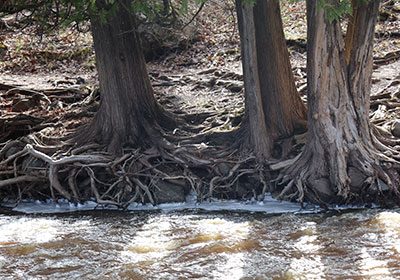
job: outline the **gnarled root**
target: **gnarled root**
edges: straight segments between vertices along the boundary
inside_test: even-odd
[[[275,182],[280,191],[278,199],[295,200],[302,203],[306,201],[326,206],[330,204],[355,203],[355,204],[376,203],[387,205],[399,204],[400,200],[400,191],[399,193],[400,179],[399,173],[400,167],[399,162],[374,149],[367,150],[362,148],[353,150],[345,157],[338,157],[337,159],[347,159],[345,163],[333,163],[331,158],[329,164],[325,161],[318,160],[310,149],[306,149],[294,159],[283,162],[270,166],[272,170],[281,171]],[[332,166],[336,169],[332,171]]]
[[[55,152],[42,143],[40,145],[31,139],[26,138],[23,142],[17,141],[6,143],[0,151],[1,158],[0,189],[1,196],[14,197],[18,200],[26,196],[38,199],[44,199],[51,198],[55,200],[62,198],[75,202],[93,200],[102,205],[111,205],[126,209],[132,202],[157,204],[164,202],[168,199],[175,199],[182,200],[189,191],[195,191],[199,200],[214,198],[238,198],[252,196],[259,194],[265,195],[268,185],[265,179],[262,183],[253,183],[252,187],[243,188],[239,182],[243,177],[256,175],[261,169],[254,167],[254,157],[250,156],[241,159],[237,159],[234,151],[222,151],[216,152],[212,149],[200,148],[195,145],[189,145],[185,147],[178,147],[170,143],[166,145],[159,143],[158,148],[138,149],[124,149],[121,156],[114,156],[102,151],[101,146],[90,144],[78,147],[66,146],[62,149]],[[181,197],[163,198],[170,191],[177,193]],[[18,186],[23,192],[18,192],[14,186]]]

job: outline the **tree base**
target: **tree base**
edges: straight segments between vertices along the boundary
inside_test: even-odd
[[[300,202],[309,202],[318,204],[323,206],[348,204],[361,205],[373,203],[386,207],[391,206],[400,205],[400,194],[399,190],[400,182],[400,163],[394,159],[388,157],[378,150],[373,148],[365,152],[361,152],[357,149],[349,153],[349,159],[347,167],[340,169],[337,173],[342,175],[345,178],[329,178],[329,173],[314,154],[310,149],[306,149],[294,159],[271,166],[273,170],[281,170],[279,177],[276,180],[277,184],[277,188],[280,192],[278,199],[290,200]],[[394,149],[394,147],[390,148],[379,143],[379,148],[386,147],[385,151]]]
[[[0,154],[2,170],[0,185],[0,196],[17,201],[28,198],[35,199],[55,199],[64,198],[72,202],[82,202],[94,199],[97,203],[125,208],[134,202],[157,204],[171,202],[183,202],[189,192],[194,191],[199,201],[215,198],[222,199],[250,199],[254,197],[265,195],[267,189],[264,185],[265,180],[259,178],[260,173],[255,164],[254,157],[250,156],[243,158],[238,155],[233,154],[231,149],[210,147],[199,148],[196,144],[188,144],[184,147],[171,144],[162,146],[146,148],[133,148],[126,145],[121,155],[117,156],[106,152],[107,147],[94,143],[78,146],[66,144],[56,152],[51,147],[39,142],[38,137],[26,137],[19,141],[11,141],[2,147]]]

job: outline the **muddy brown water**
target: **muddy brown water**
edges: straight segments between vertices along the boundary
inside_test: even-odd
[[[366,209],[310,214],[290,214],[268,215],[263,213],[190,211],[170,212],[132,212],[102,211],[59,214],[31,215],[0,212],[0,279],[400,279],[400,209],[390,210]]]

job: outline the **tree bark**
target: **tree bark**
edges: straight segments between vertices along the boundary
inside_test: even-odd
[[[135,17],[130,8],[130,0],[116,1],[119,5],[115,16],[110,12],[105,23],[96,15],[92,16],[91,22],[95,53],[100,85],[100,108],[91,124],[78,135],[78,141],[95,141],[107,145],[109,152],[120,153],[123,145],[127,143],[138,145],[152,144],[153,138],[157,133],[158,121],[164,121],[163,125],[170,125],[174,122],[171,117],[167,117],[155,99],[146,66],[139,38],[136,32]],[[110,11],[111,5],[104,0],[96,1],[98,9]]]
[[[274,139],[291,136],[296,129],[304,129],[306,125],[307,114],[305,106],[298,93],[295,82],[289,58],[289,55],[283,30],[279,0],[264,0],[262,1],[257,1],[253,9],[255,26],[258,70],[260,81],[262,104],[265,114],[265,121],[268,128]]]
[[[284,171],[281,176],[290,174],[282,181],[286,186],[280,197],[290,198],[297,197],[298,201],[309,200],[320,203],[339,203],[355,200],[359,202],[368,197],[368,188],[375,184],[382,191],[382,185],[388,185],[392,191],[397,192],[398,182],[397,176],[391,172],[389,167],[396,163],[374,147],[371,130],[369,124],[369,97],[371,85],[373,36],[379,5],[379,0],[371,0],[364,6],[358,8],[353,23],[355,32],[350,32],[351,39],[347,46],[351,46],[347,61],[344,41],[339,21],[330,22],[326,17],[324,9],[317,8],[317,1],[307,0],[308,35],[307,61],[308,97],[308,122],[309,140],[304,151],[297,160]],[[329,4],[336,5],[337,1],[331,0]]]
[[[274,140],[293,135],[296,129],[304,129],[306,125],[306,109],[296,89],[283,30],[279,4],[279,0],[269,0],[257,1],[254,6],[243,4],[243,0],[237,0],[236,3],[241,41],[243,69],[245,82],[246,116],[249,123],[249,145],[253,147],[259,159],[270,158]]]
[[[245,97],[245,122],[243,122],[249,126],[249,137],[247,145],[251,147],[258,159],[262,159],[270,157],[273,144],[273,136],[268,131],[265,120],[265,113],[262,104],[260,79],[258,69],[256,38],[253,7],[249,6],[243,6],[242,0],[236,0],[241,43],[242,64],[244,77]]]

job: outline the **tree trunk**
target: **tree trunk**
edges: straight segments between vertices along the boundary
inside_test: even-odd
[[[297,90],[289,58],[289,55],[283,30],[279,0],[265,0],[261,1],[257,1],[254,7],[254,15],[258,69],[260,81],[262,104],[265,114],[265,120],[269,131],[275,140],[279,138],[291,136],[296,129],[305,129],[306,125],[307,113],[303,101],[301,100]]]
[[[166,125],[173,122],[171,118],[160,117],[165,115],[155,99],[148,74],[139,39],[136,30],[134,14],[130,10],[130,0],[121,0],[115,16],[110,12],[105,22],[97,16],[93,16],[91,22],[98,74],[99,76],[101,101],[99,110],[91,124],[83,130],[77,139],[81,141],[95,141],[107,145],[110,152],[120,152],[124,143],[130,143],[136,145],[154,144],[152,136],[157,134],[158,121],[163,119]],[[111,7],[105,0],[96,1],[98,9],[109,11]]]
[[[369,97],[371,85],[372,65],[372,49],[374,29],[378,12],[379,0],[372,0],[358,9],[353,22],[356,32],[350,32],[349,36],[355,36],[350,41],[351,50],[346,63],[346,51],[340,24],[338,20],[331,22],[326,18],[324,9],[317,8],[317,1],[307,0],[308,35],[307,62],[308,96],[308,122],[309,140],[304,151],[297,160],[284,171],[281,176],[290,174],[282,182],[287,184],[280,197],[291,198],[296,197],[300,202],[305,199],[320,203],[339,203],[354,200],[360,202],[372,195],[371,187],[375,187],[383,193],[384,187],[395,191],[398,186],[397,176],[387,168],[396,163],[376,149],[372,141],[371,130],[369,124]],[[337,5],[336,1],[332,0],[330,4]]]
[[[248,144],[254,149],[259,159],[270,158],[274,140],[294,135],[295,129],[306,128],[306,109],[296,89],[283,30],[279,4],[279,0],[269,0],[257,1],[253,8],[250,4],[244,5],[242,0],[236,0],[241,41],[243,69],[245,82],[246,118],[249,123],[249,133],[250,139]]]
[[[258,159],[262,160],[266,157],[270,157],[273,144],[273,137],[268,130],[265,121],[265,114],[262,105],[260,80],[258,70],[258,66],[255,27],[253,9],[251,6],[243,6],[242,0],[236,0],[241,43],[242,64],[244,77],[245,97],[245,114],[246,114],[244,123],[249,126],[249,137],[247,145],[251,147]]]

